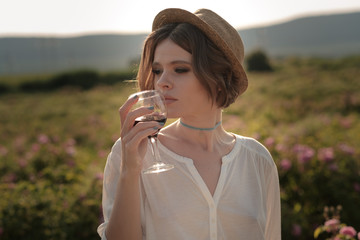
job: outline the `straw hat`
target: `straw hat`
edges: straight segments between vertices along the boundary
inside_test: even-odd
[[[248,84],[247,77],[242,65],[244,60],[244,46],[241,38],[238,32],[226,21],[221,17],[212,11],[207,9],[200,9],[193,13],[187,11],[182,9],[174,8],[169,8],[158,13],[153,22],[152,29],[153,31],[169,23],[188,23],[193,25],[200,29],[226,56],[231,63],[235,76],[240,79],[240,88],[239,94],[243,93],[247,88]]]

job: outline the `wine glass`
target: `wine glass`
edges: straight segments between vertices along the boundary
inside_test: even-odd
[[[133,108],[145,107],[153,110],[153,112],[149,114],[136,118],[134,125],[140,122],[152,121],[156,121],[160,123],[165,123],[167,119],[167,111],[165,103],[165,100],[163,96],[159,91],[155,90],[148,90],[146,91],[138,92],[131,95],[129,98],[137,96],[138,100],[136,104],[135,104]],[[151,166],[142,172],[145,174],[158,173],[170,170],[174,168],[174,165],[166,164],[161,161],[160,156],[158,149],[157,142],[157,136],[160,129],[154,134],[147,137],[150,139],[152,151],[155,163]]]

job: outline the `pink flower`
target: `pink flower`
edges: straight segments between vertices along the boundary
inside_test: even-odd
[[[11,190],[15,188],[16,186],[16,184],[14,183],[8,183],[7,186],[7,188]]]
[[[67,166],[71,168],[75,167],[76,164],[74,160],[70,160],[67,162]]]
[[[69,207],[69,205],[68,201],[64,200],[66,201],[63,201],[63,203],[62,207],[66,209],[70,208]]]
[[[86,195],[83,193],[81,193],[80,195],[79,193],[78,200],[83,201],[86,199]]]
[[[356,236],[356,231],[353,227],[349,226],[345,226],[340,229],[340,234],[346,235],[352,237]]]
[[[292,164],[290,160],[286,159],[283,159],[282,161],[281,159],[280,166],[283,170],[287,171],[291,168]]]
[[[310,161],[313,157],[315,155],[315,151],[311,147],[304,145],[302,145],[298,144],[294,146],[294,152],[297,153],[297,157],[299,162],[302,163],[306,163]]]
[[[327,220],[324,225],[326,227],[326,231],[329,232],[337,231],[339,227],[340,222],[339,221],[338,219],[329,219],[331,220]]]
[[[102,181],[104,176],[102,172],[99,173],[98,173],[95,175],[95,179],[98,180]]]
[[[15,173],[9,173],[3,177],[3,181],[6,183],[15,183],[15,182],[17,179],[17,177]]]
[[[29,177],[29,179],[31,182],[35,182],[36,180],[36,176],[33,174],[32,173]]]
[[[44,134],[40,134],[38,137],[38,142],[42,144],[45,144],[49,142],[49,140],[48,136]]]
[[[3,156],[7,155],[8,151],[7,148],[3,147],[5,146],[0,145],[0,156]]]
[[[339,146],[340,150],[349,155],[353,155],[355,152],[354,148],[346,144],[340,144]]]
[[[360,192],[360,184],[358,183],[354,183],[353,187],[354,185],[354,189],[356,192]]]
[[[280,143],[275,146],[277,147],[275,147],[278,152],[282,152],[286,151],[286,146],[283,144]]]
[[[323,148],[319,149],[318,153],[318,157],[320,161],[326,162],[330,162],[334,160],[334,152],[333,148]]]
[[[66,146],[65,151],[68,155],[73,156],[76,154],[76,150],[74,146]]]
[[[302,229],[300,225],[296,224],[295,223],[292,227],[292,235],[295,236],[300,236],[302,232]]]
[[[100,203],[99,212],[99,222],[102,223],[104,222],[104,218],[102,205]]]
[[[268,147],[273,147],[275,143],[275,139],[273,137],[269,137],[265,139],[264,144]]]
[[[32,144],[31,148],[33,152],[38,152],[40,149],[40,145],[37,143],[33,143],[35,144]]]
[[[72,138],[70,138],[66,141],[65,145],[68,146],[74,146],[76,144],[76,140]]]
[[[360,231],[357,235],[358,239],[360,240]]]
[[[15,148],[20,152],[24,150],[24,149],[26,138],[25,136],[19,136],[15,139],[14,144]]]
[[[339,121],[340,125],[345,128],[350,128],[352,126],[353,122],[353,118],[347,117],[343,117],[345,118],[341,118]]]
[[[22,158],[18,160],[18,164],[20,168],[25,168],[28,164],[26,159]]]
[[[333,164],[330,164],[328,168],[332,171],[335,172],[338,170],[338,165],[335,163],[331,163]]]
[[[107,156],[108,152],[104,150],[98,150],[98,156],[101,158],[105,158]]]

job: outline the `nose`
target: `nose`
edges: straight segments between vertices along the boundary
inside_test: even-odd
[[[156,87],[157,87],[161,90],[167,90],[171,88],[172,88],[173,84],[171,80],[170,79],[169,73],[168,75],[166,71],[165,70],[157,80],[156,83]]]

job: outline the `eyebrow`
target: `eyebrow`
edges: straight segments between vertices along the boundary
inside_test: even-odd
[[[191,65],[191,63],[187,61],[183,60],[176,60],[171,62],[170,61],[170,65],[180,64],[184,64]],[[160,65],[162,65],[158,62],[153,62],[152,66],[153,64],[153,66]]]

